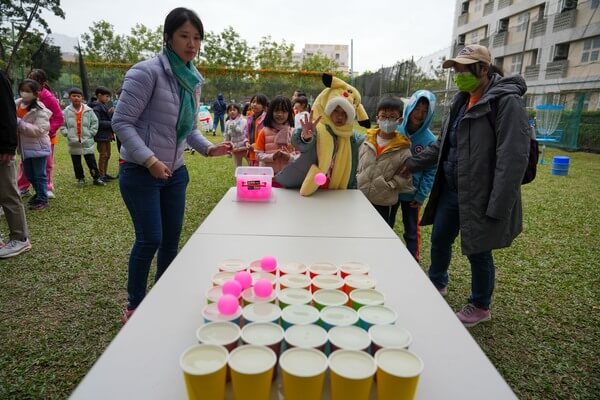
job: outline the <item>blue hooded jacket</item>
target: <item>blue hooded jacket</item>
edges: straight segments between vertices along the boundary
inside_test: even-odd
[[[411,152],[413,156],[418,154],[429,145],[437,140],[436,136],[430,131],[429,126],[432,120],[434,114],[436,98],[434,94],[426,90],[418,90],[412,95],[404,109],[403,116],[403,120],[399,128],[401,133],[411,140]],[[422,204],[429,195],[434,181],[436,170],[435,166],[422,171],[412,173],[413,186],[417,189],[414,193],[406,193],[400,194],[399,199],[406,202],[415,201]],[[428,115],[420,128],[412,134],[408,132],[407,128],[410,115],[415,108],[420,98],[426,98],[429,102]]]

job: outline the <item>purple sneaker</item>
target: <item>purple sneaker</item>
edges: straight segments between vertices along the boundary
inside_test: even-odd
[[[462,322],[465,327],[472,327],[482,322],[487,321],[491,319],[491,311],[488,309],[479,308],[470,303],[465,305],[461,311],[456,314],[459,320]]]

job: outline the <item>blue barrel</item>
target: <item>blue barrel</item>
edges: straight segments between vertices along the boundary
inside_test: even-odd
[[[551,175],[556,176],[567,176],[569,168],[570,161],[570,157],[566,156],[554,156],[553,159],[552,167],[551,171]]]

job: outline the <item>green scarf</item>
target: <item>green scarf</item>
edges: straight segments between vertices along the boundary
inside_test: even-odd
[[[177,142],[179,143],[184,140],[193,128],[195,119],[197,114],[197,109],[194,97],[194,92],[199,83],[201,83],[201,79],[197,70],[191,62],[184,64],[180,58],[168,47],[164,47],[164,53],[168,59],[174,74],[180,87],[180,102],[179,113],[176,127],[177,135]]]

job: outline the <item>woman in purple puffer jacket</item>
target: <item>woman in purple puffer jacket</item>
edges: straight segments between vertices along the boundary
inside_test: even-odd
[[[187,144],[204,156],[219,156],[231,153],[232,147],[230,141],[214,145],[197,130],[197,113],[201,89],[204,79],[191,62],[197,56],[204,33],[202,22],[194,12],[185,8],[176,8],[169,13],[164,24],[164,48],[162,53],[155,58],[135,64],[126,74],[118,104],[111,124],[122,144],[120,154],[121,162],[119,176],[121,194],[130,213],[135,230],[136,238],[129,258],[128,275],[128,303],[123,315],[125,323],[146,295],[147,278],[151,263],[157,250],[157,269],[155,280],[159,279],[177,254],[184,214],[186,188],[189,181],[188,172],[183,159],[183,153]]]

